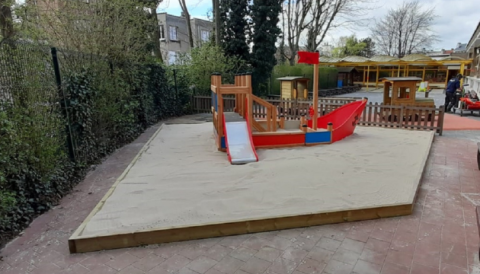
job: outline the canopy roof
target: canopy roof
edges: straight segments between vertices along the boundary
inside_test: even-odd
[[[300,76],[284,76],[286,77],[281,77],[276,79],[282,81],[286,81],[303,80],[307,80],[307,81],[311,79]]]
[[[363,63],[368,64],[372,63],[385,64],[412,63],[418,63],[422,62],[427,63],[448,63],[454,61],[465,63],[471,63],[471,60],[466,60],[460,57],[456,56],[450,56],[443,58],[439,60],[435,60],[428,56],[421,54],[411,54],[399,59],[395,57],[384,55],[379,55],[368,58],[363,57],[359,56],[349,56],[341,58],[321,56],[320,59],[320,63],[339,64],[343,63],[356,64],[360,65]]]

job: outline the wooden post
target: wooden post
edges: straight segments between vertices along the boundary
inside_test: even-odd
[[[242,115],[241,112],[241,106],[240,108],[241,101],[241,97],[243,97],[239,94],[235,94],[235,106],[234,111],[239,114]],[[234,79],[234,84],[235,86],[239,86],[238,79],[238,74],[235,74]]]
[[[422,81],[425,81],[426,67],[424,66],[423,68]]]
[[[313,103],[314,113],[312,119],[312,124],[313,130],[317,131],[317,127],[318,121],[317,122],[318,114],[318,102],[319,80],[319,54],[317,50],[315,53],[303,52],[299,51],[298,53],[299,57],[299,63],[305,63],[312,64],[314,65],[314,69],[313,73],[314,75],[313,88]]]
[[[370,66],[368,66],[367,71],[366,79],[367,83],[367,92],[369,88],[369,81],[370,83],[369,78],[370,70]]]
[[[218,132],[219,137],[224,137],[223,126],[223,118],[224,120],[223,113],[224,109],[223,108],[223,96],[221,90],[221,82],[222,82],[220,73],[214,76],[215,80],[215,85],[217,89],[217,99],[218,109],[217,114]]]
[[[376,86],[374,87],[378,88],[379,74],[379,67],[377,64],[376,71]]]
[[[250,124],[253,125],[253,105],[252,88],[251,75],[252,74],[248,73],[244,75],[244,85],[248,87],[247,100],[248,101],[247,112],[248,121],[250,121]]]
[[[280,128],[283,129],[284,129],[285,118],[284,115],[281,115],[280,118]]]
[[[366,72],[364,67],[363,70],[363,74],[362,85],[365,85],[365,81],[366,75],[365,77]]]
[[[465,69],[465,65],[462,61],[460,69],[460,75],[461,73],[463,77],[460,81],[460,85],[462,89],[463,87],[463,82],[465,77],[464,73]]]
[[[319,64],[317,63],[315,64],[314,65],[314,79],[313,98],[313,102],[314,114],[312,119],[313,125],[312,123],[313,129],[313,130],[317,131],[317,126],[318,120],[317,122],[318,114],[318,100],[319,80]]]
[[[446,72],[446,77],[444,85],[445,85],[445,89],[447,86],[447,85],[449,78],[449,73],[448,66]]]

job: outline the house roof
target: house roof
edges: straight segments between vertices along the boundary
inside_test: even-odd
[[[479,39],[480,41],[480,20],[476,28],[469,41],[467,45],[467,52]]]
[[[465,59],[459,56],[447,56],[449,57],[440,58],[439,60],[445,61],[448,60],[465,60]]]
[[[459,43],[457,47],[454,50],[454,52],[462,52],[466,51],[467,45],[467,43]]]

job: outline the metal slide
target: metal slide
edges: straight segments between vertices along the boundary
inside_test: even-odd
[[[251,136],[250,128],[246,120],[242,117],[236,113],[230,113],[226,112],[228,113],[224,113],[224,119],[225,139],[229,161],[233,164],[243,164],[258,161],[258,157],[255,150]]]

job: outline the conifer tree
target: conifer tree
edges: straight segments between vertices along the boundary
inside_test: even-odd
[[[221,36],[222,46],[227,56],[234,57],[238,57],[242,60],[248,63],[249,59],[249,42],[247,38],[249,34],[249,24],[247,20],[249,11],[248,6],[248,0],[221,0],[220,5],[220,10],[222,23]]]
[[[276,42],[281,32],[280,28],[278,27],[280,11],[282,11],[281,0],[253,0],[253,4],[251,8],[251,15],[253,27],[253,32],[252,39],[253,45],[250,63],[253,69],[252,79],[253,77],[254,90],[256,94],[264,94],[266,91],[266,84],[270,77],[273,69],[277,62],[275,57],[276,49]]]

